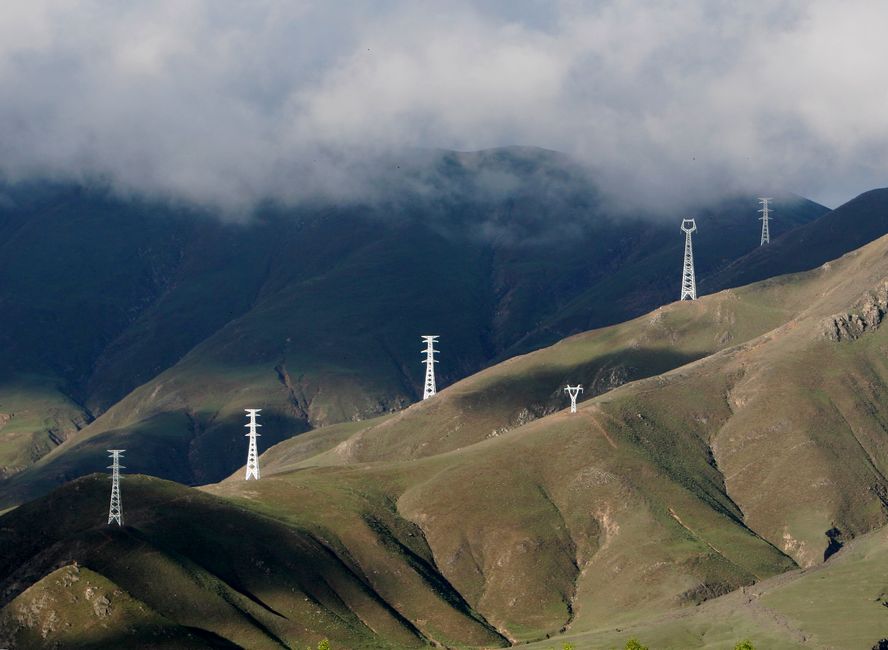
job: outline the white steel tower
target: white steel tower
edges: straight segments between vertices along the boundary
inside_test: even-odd
[[[434,364],[438,362],[433,356],[439,352],[433,348],[438,341],[439,335],[425,335],[420,338],[426,343],[426,347],[423,351],[425,355],[423,362],[426,366],[424,387],[423,400],[427,399],[436,394],[436,386],[434,368]]]
[[[583,391],[582,385],[572,386],[568,384],[565,388],[565,392],[570,396],[571,402],[570,413],[577,413],[577,398],[579,393]]]
[[[112,464],[109,468],[112,469],[112,485],[109,510],[108,525],[115,521],[119,526],[123,526],[122,505],[120,490],[120,474],[119,470],[123,467],[120,464],[120,456],[126,450],[106,450],[111,454]]]
[[[694,268],[692,242],[692,234],[696,229],[695,219],[683,219],[681,227],[682,231],[685,232],[686,237],[682,281],[680,300],[688,299],[693,301],[697,298]]]
[[[762,228],[760,245],[764,245],[770,243],[769,230],[769,224],[770,216],[769,201],[773,199],[769,197],[760,197],[758,201],[762,204],[762,208],[758,212],[762,213],[762,217],[759,218],[762,222]]]
[[[249,445],[247,462],[246,467],[245,480],[252,478],[258,480],[260,477],[256,438],[262,435],[257,432],[257,428],[263,426],[256,423],[256,418],[262,409],[245,409],[249,422],[244,426],[249,429],[245,437],[249,437]]]

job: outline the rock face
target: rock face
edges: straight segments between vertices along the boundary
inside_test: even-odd
[[[840,313],[825,319],[823,323],[823,333],[826,338],[836,342],[848,340],[855,340],[864,334],[877,329],[883,320],[888,309],[888,280],[883,280],[879,287],[873,291],[867,293],[859,302],[856,308],[850,313]]]

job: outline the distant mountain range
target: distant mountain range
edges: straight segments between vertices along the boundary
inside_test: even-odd
[[[548,344],[566,335],[633,317],[677,298],[682,244],[678,215],[673,219],[611,214],[589,173],[558,153],[533,148],[512,148],[470,153],[443,152],[392,162],[394,185],[366,204],[281,206],[268,204],[246,223],[229,223],[199,211],[78,187],[34,183],[3,188],[0,204],[0,311],[0,460],[2,504],[10,505],[105,465],[102,451],[110,445],[141,450],[129,462],[147,472],[191,484],[220,480],[242,462],[242,407],[263,406],[265,446],[319,426],[362,419],[402,409],[421,395],[420,334],[441,334],[440,384],[445,386],[496,361]],[[735,197],[697,209],[697,274],[707,291],[747,282],[751,272],[745,261],[769,275],[814,266],[859,245],[863,228],[826,236],[828,247],[802,245],[804,257],[780,255],[797,232],[818,233],[836,219],[865,221],[878,231],[878,209],[862,214],[852,203],[834,212],[804,199],[785,196],[774,201],[773,246],[760,252],[756,198]]]

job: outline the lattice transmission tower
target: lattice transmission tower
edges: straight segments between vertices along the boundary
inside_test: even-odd
[[[760,197],[759,201],[762,205],[762,209],[758,210],[763,216],[759,218],[762,222],[762,228],[760,245],[764,245],[770,243],[769,226],[770,214],[769,201],[773,199],[769,197]]]
[[[120,491],[120,471],[123,467],[119,464],[121,455],[125,450],[107,450],[111,455],[112,465],[108,467],[112,470],[112,486],[110,500],[108,523],[109,525],[115,521],[119,527],[123,525],[122,503]]]
[[[423,396],[423,400],[427,399],[436,394],[436,384],[435,379],[434,364],[438,363],[434,356],[438,351],[434,349],[434,345],[438,342],[439,335],[425,335],[420,338],[426,343],[426,347],[423,351],[425,358],[422,362],[426,365]]]
[[[582,385],[572,386],[568,384],[565,388],[565,392],[569,395],[571,402],[570,413],[577,413],[577,398],[579,394],[583,391]]]
[[[697,296],[694,267],[692,241],[692,233],[696,231],[696,224],[694,219],[683,219],[681,229],[686,234],[682,282],[680,300],[696,300]]]
[[[245,409],[249,420],[245,427],[249,429],[246,435],[249,439],[248,455],[246,465],[245,480],[255,479],[259,481],[260,475],[257,448],[257,437],[262,435],[258,433],[257,428],[263,426],[256,422],[256,418],[262,409]]]

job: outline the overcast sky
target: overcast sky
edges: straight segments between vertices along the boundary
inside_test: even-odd
[[[888,185],[888,3],[882,0],[754,2],[630,1],[538,1],[292,0],[7,0],[0,4],[0,173],[12,179],[40,176],[108,181],[120,189],[243,209],[265,196],[295,201],[304,196],[349,194],[362,186],[360,163],[382,153],[420,146],[470,150],[513,144],[534,145],[563,151],[590,165],[610,193],[629,202],[670,204],[692,194],[789,190],[834,206],[869,188]]]

